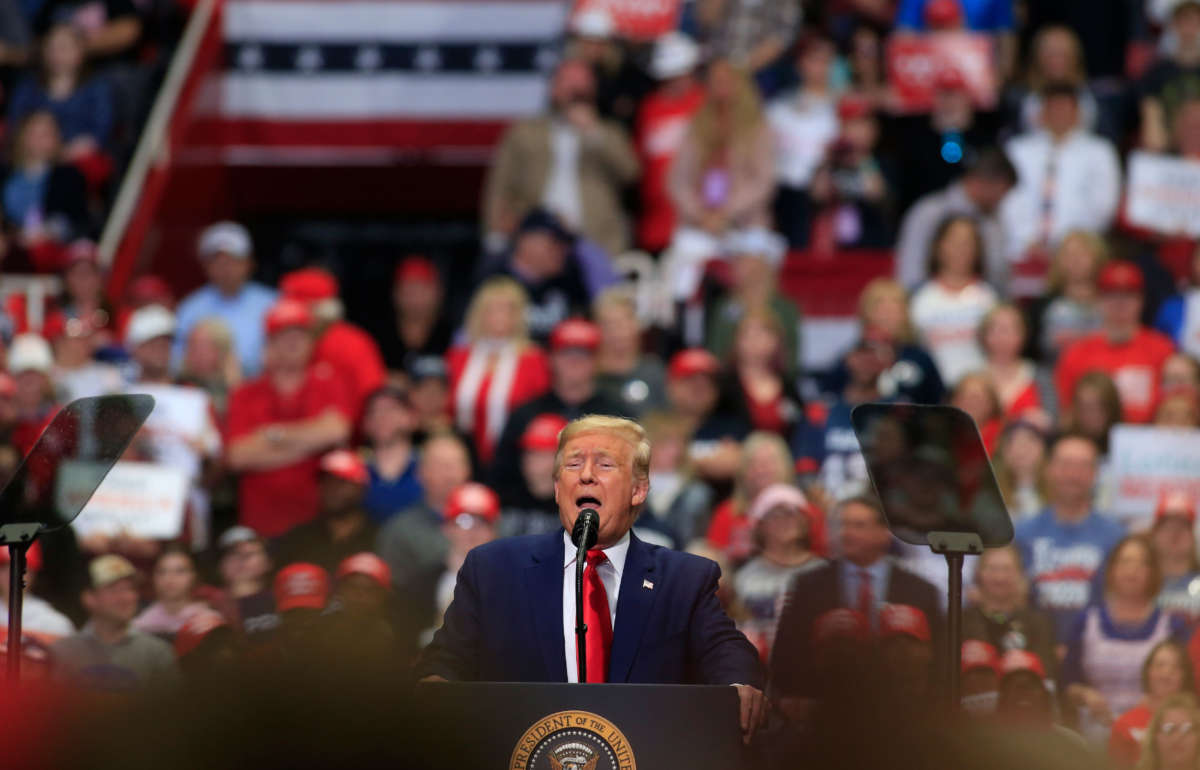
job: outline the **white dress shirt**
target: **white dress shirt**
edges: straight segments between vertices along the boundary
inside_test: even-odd
[[[1118,207],[1121,190],[1121,175],[1118,155],[1110,141],[1077,129],[1056,145],[1048,132],[1042,130],[1014,137],[1006,146],[1006,152],[1018,173],[1018,184],[1003,202],[1001,212],[1007,233],[1006,244],[1011,259],[1018,259],[1040,239],[1043,223],[1042,205],[1046,180],[1053,162],[1055,179],[1049,225],[1049,236],[1052,246],[1074,228],[1100,233],[1111,225]]]
[[[575,567],[577,547],[571,540],[569,534],[564,531],[563,536],[565,545],[563,575],[563,629],[566,658],[567,682],[578,683],[578,663],[576,654],[575,613]],[[615,545],[603,550],[608,560],[597,567],[608,598],[611,625],[614,631],[621,578],[630,543],[630,536],[628,531]],[[589,633],[594,633],[595,629],[589,629]],[[594,664],[589,660],[589,666]]]

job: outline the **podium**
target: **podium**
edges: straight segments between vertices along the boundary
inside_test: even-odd
[[[682,766],[698,770],[735,770],[744,766],[737,691],[731,686],[658,685],[642,684],[430,683],[417,686],[416,697],[424,745],[418,748],[420,767],[435,770],[466,767],[481,770],[653,770]]]

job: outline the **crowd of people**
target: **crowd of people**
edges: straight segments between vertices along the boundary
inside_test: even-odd
[[[103,81],[81,79],[83,63],[119,61],[136,37],[114,1],[102,33],[50,23],[39,29],[42,70],[13,90],[14,170],[3,190],[3,211],[32,267],[61,273],[63,288],[37,329],[19,298],[5,307],[0,409],[4,468],[12,470],[62,404],[90,394],[152,393],[159,405],[123,459],[180,469],[189,481],[177,536],[165,540],[123,531],[51,538],[32,552],[24,622],[30,668],[87,688],[136,688],[203,676],[235,659],[262,660],[332,638],[369,661],[410,662],[440,625],[468,551],[495,539],[556,531],[561,525],[553,490],[559,431],[583,414],[625,415],[643,424],[652,444],[649,494],[633,530],[639,540],[705,555],[723,566],[720,601],[770,666],[769,694],[782,720],[802,724],[820,695],[863,676],[863,649],[879,652],[875,675],[909,705],[933,704],[942,682],[946,573],[940,558],[891,537],[849,415],[867,401],[955,405],[976,421],[1017,532],[1013,544],[967,560],[963,707],[1090,743],[1126,767],[1195,767],[1200,755],[1195,669],[1200,653],[1196,498],[1184,490],[1164,492],[1152,516],[1114,510],[1109,434],[1119,423],[1200,429],[1200,250],[1187,237],[1135,228],[1123,216],[1123,164],[1132,149],[1194,159],[1200,100],[1200,1],[1120,2],[698,0],[684,5],[680,27],[650,44],[627,42],[602,10],[572,17],[543,114],[513,123],[499,143],[481,195],[481,254],[474,276],[450,275],[437,255],[397,255],[390,315],[359,325],[347,319],[335,266],[311,265],[260,285],[251,231],[234,221],[211,224],[196,242],[207,283],[180,297],[161,276],[141,275],[123,298],[107,297],[94,246],[65,236],[50,259],[36,245],[60,218],[80,236],[92,163],[113,125]],[[803,310],[780,283],[786,261],[798,252],[835,260],[851,248],[895,256],[893,274],[866,282],[858,299],[858,336],[827,370],[806,367]],[[890,42],[958,35],[986,42],[995,98],[983,100],[952,65],[936,73],[929,110],[909,115],[888,83],[883,54]],[[664,280],[650,308],[620,259],[634,247],[651,256]]]

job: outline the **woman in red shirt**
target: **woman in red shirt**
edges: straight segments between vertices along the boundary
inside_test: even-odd
[[[450,382],[452,419],[459,430],[471,437],[480,462],[487,465],[491,460],[495,445],[513,408],[546,392],[550,381],[548,361],[543,351],[528,339],[526,319],[528,296],[516,281],[506,277],[496,277],[485,282],[475,293],[468,310],[465,323],[466,344],[453,346],[446,354]]]
[[[772,484],[794,484],[794,472],[792,456],[784,440],[777,434],[759,431],[750,434],[743,443],[741,461],[731,497],[719,504],[715,510],[706,535],[707,541],[722,552],[735,567],[746,561],[754,553],[753,525],[747,513],[757,495]],[[810,546],[815,553],[824,554],[825,536],[822,516],[822,525],[813,524],[810,534]]]
[[[1139,760],[1144,737],[1152,716],[1167,698],[1178,693],[1193,693],[1193,681],[1192,666],[1184,648],[1176,641],[1166,640],[1156,645],[1150,652],[1142,666],[1142,685],[1145,696],[1139,704],[1117,718],[1112,725],[1108,746],[1109,757],[1116,767],[1133,767]]]
[[[779,321],[768,309],[749,310],[737,325],[732,352],[730,371],[723,388],[723,395],[731,412],[741,413],[754,430],[768,431],[788,438],[801,409],[801,401],[793,385],[785,364],[784,333]]]

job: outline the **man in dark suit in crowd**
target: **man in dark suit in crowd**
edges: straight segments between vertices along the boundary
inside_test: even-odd
[[[880,610],[886,604],[909,605],[923,611],[930,624],[935,650],[942,650],[940,602],[935,588],[925,580],[899,567],[887,555],[892,538],[877,499],[860,495],[842,501],[836,508],[842,557],[798,575],[786,595],[771,656],[772,698],[778,698],[787,711],[788,701],[814,697],[817,678],[814,662],[817,658],[812,647],[813,623],[829,610],[841,607],[855,610],[867,618],[872,631],[878,631]]]
[[[765,714],[762,669],[753,647],[722,609],[715,594],[720,571],[715,563],[696,556],[646,544],[629,532],[648,494],[650,446],[642,426],[624,418],[589,416],[571,422],[560,434],[554,472],[556,500],[565,532],[501,539],[470,551],[460,572],[453,600],[438,631],[416,668],[425,681],[456,680],[544,682],[577,682],[574,575],[576,550],[568,535],[582,509],[591,507],[599,513],[599,540],[588,554],[584,577],[584,621],[588,625],[586,682],[723,684],[738,687],[743,732],[748,740]]]

